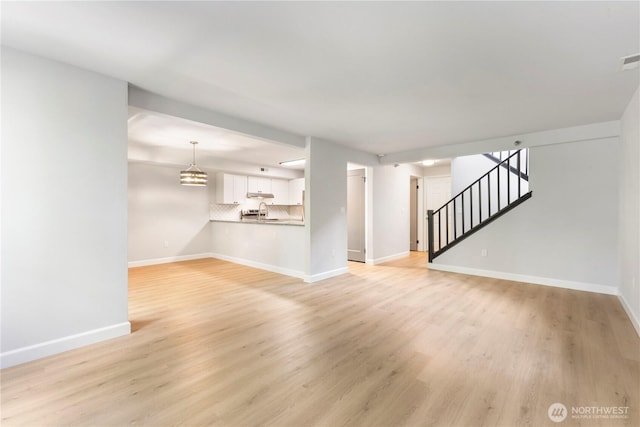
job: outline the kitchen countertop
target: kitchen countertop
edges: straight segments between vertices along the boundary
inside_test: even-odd
[[[265,225],[281,225],[300,226],[304,226],[304,221],[300,220],[281,219],[265,220],[260,222],[256,219],[228,220],[222,220],[210,219],[210,222],[215,222],[238,223],[256,224]]]

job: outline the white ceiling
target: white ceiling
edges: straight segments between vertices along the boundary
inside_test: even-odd
[[[620,57],[640,52],[640,14],[637,2],[117,2],[2,2],[2,44],[120,78],[151,92],[191,104],[296,133],[332,140],[373,153],[388,153],[619,119],[640,80],[638,70],[620,72]]]
[[[201,166],[211,166],[217,164],[221,159],[264,166],[281,167],[280,162],[300,159],[305,157],[305,150],[288,145],[273,143],[233,132],[206,124],[144,110],[129,106],[128,132],[130,157],[134,157],[131,153],[138,153],[142,150],[146,151],[147,157],[165,155],[164,160],[169,159],[173,163],[179,163],[190,164],[192,157],[192,147],[189,141],[197,141],[196,154],[197,164]],[[304,165],[288,167],[292,169],[304,169]]]

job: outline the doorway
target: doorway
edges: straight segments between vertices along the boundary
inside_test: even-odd
[[[365,173],[365,169],[357,169],[355,170],[349,170],[347,174],[347,200],[348,258],[349,261],[365,262],[366,255],[365,246],[365,188],[366,182]]]
[[[418,223],[418,217],[419,219],[418,210],[418,197],[419,187],[418,178],[414,177],[410,177],[410,182],[410,249],[412,251],[417,251],[419,242]]]

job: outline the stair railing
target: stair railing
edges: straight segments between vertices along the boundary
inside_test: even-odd
[[[502,164],[502,167],[508,168],[507,164],[503,163],[503,160],[519,150],[510,150],[508,151],[494,152],[488,153],[484,153],[483,155],[497,164]],[[512,166],[508,169],[514,174],[518,175],[527,182],[529,178],[528,173],[528,150],[524,148],[522,155],[524,158],[522,159],[524,166],[523,170],[518,170]]]
[[[428,232],[429,262],[472,234],[531,197],[532,193],[529,189],[528,176],[528,149],[520,149],[507,156],[494,167],[460,192],[438,209],[428,211]]]

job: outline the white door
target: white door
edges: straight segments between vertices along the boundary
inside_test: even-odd
[[[417,251],[418,249],[418,205],[418,179],[413,177],[410,180],[410,209],[409,207],[410,215],[410,251]]]
[[[348,260],[351,261],[365,262],[365,169],[354,170],[348,171],[347,184],[347,210],[348,232]]]

